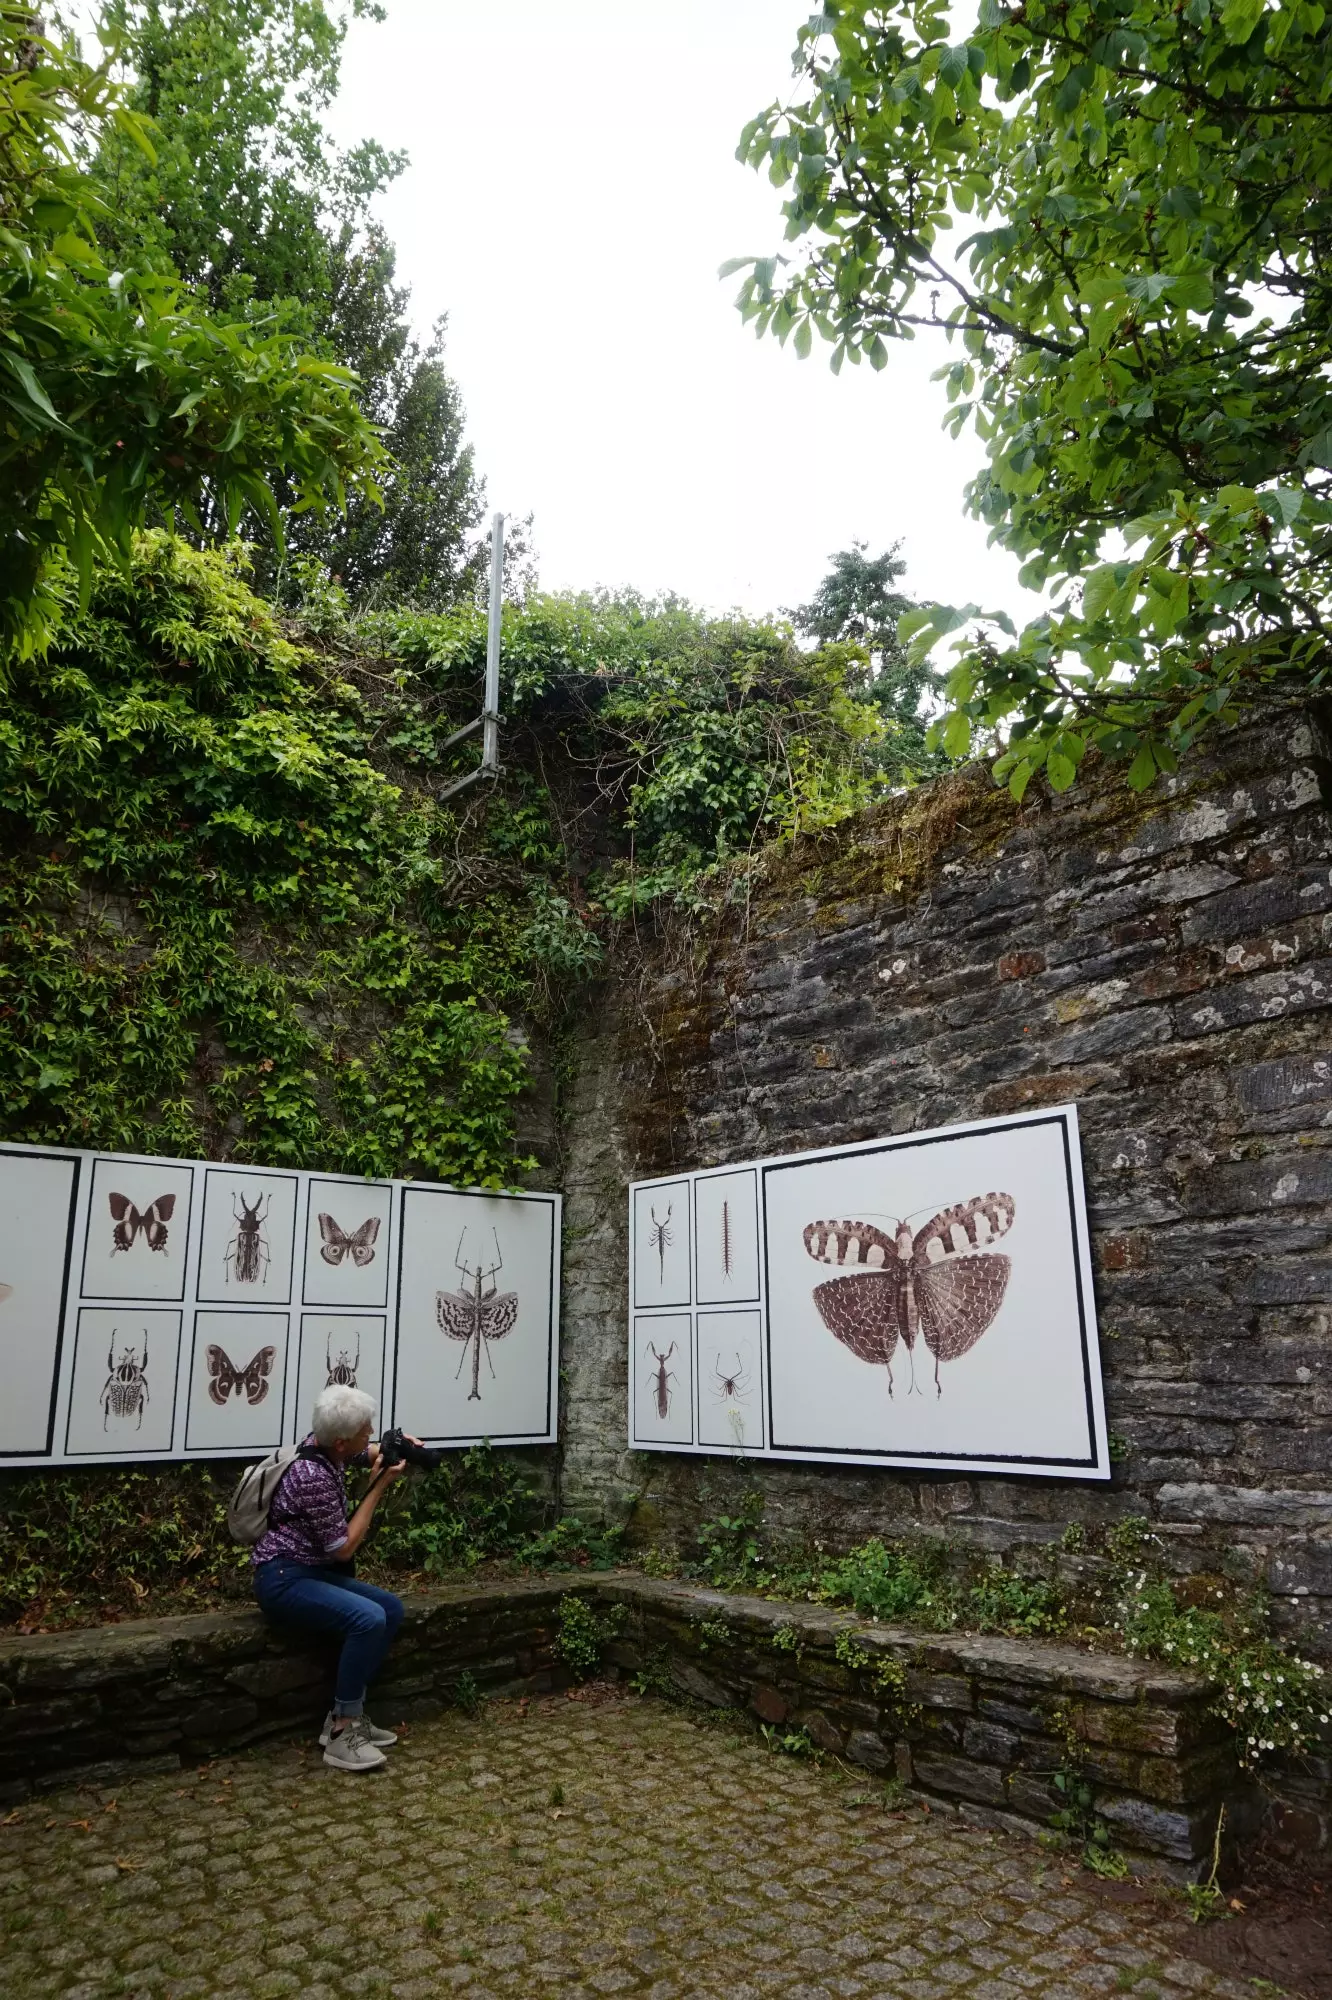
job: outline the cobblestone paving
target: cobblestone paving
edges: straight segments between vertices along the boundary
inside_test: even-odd
[[[412,1730],[381,1773],[358,1779],[327,1771],[314,1748],[270,1747],[204,1769],[46,1797],[9,1816],[0,1835],[4,1995],[78,2000],[357,1996],[650,1996],[650,2000],[1062,2000],[1133,1991],[1146,2000],[1205,1995],[1255,2000],[1252,1990],[1179,1956],[1185,1928],[1155,1906],[1106,1904],[1033,1843],[912,1809],[889,1815],[872,1785],[771,1754],[759,1743],[636,1698],[581,1703],[554,1697],[531,1705],[494,1704],[473,1722],[457,1714]]]

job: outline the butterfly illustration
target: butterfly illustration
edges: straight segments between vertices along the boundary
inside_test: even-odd
[[[220,1346],[209,1344],[204,1352],[209,1375],[208,1394],[216,1404],[224,1406],[234,1393],[238,1398],[243,1390],[251,1406],[261,1403],[268,1394],[270,1376],[277,1349],[271,1345],[262,1347],[243,1369],[237,1368]]]
[[[156,1252],[165,1251],[168,1235],[167,1224],[173,1215],[176,1199],[175,1194],[166,1194],[159,1197],[142,1212],[122,1193],[110,1192],[108,1199],[113,1221],[113,1254],[131,1249],[139,1234],[143,1234],[150,1249]]]
[[[438,1323],[446,1336],[464,1344],[458,1371],[460,1375],[467,1358],[468,1343],[472,1343],[472,1378],[468,1400],[480,1400],[479,1373],[482,1345],[493,1377],[495,1370],[490,1358],[489,1342],[500,1340],[512,1330],[518,1316],[519,1298],[515,1292],[500,1293],[494,1282],[503,1263],[496,1234],[496,1264],[490,1267],[474,1266],[462,1260],[463,1232],[454,1266],[462,1275],[465,1289],[436,1292],[436,1312]]]
[[[339,1266],[349,1252],[356,1267],[363,1268],[373,1261],[375,1253],[374,1247],[380,1228],[380,1217],[374,1216],[369,1218],[352,1233],[346,1233],[331,1215],[321,1212],[317,1218],[322,1239],[321,1258],[330,1265]]]
[[[814,1287],[814,1303],[827,1329],[862,1361],[885,1366],[892,1395],[892,1361],[899,1337],[912,1358],[912,1390],[916,1339],[919,1334],[933,1358],[936,1391],[941,1394],[938,1365],[966,1354],[990,1327],[1004,1299],[1011,1269],[1011,1258],[990,1247],[1011,1228],[1016,1210],[1012,1196],[994,1191],[941,1211],[914,1236],[907,1222],[891,1221],[885,1229],[863,1221],[818,1221],[806,1226],[802,1236],[809,1256],[848,1273]]]

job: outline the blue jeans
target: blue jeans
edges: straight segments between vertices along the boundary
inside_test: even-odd
[[[255,1595],[265,1617],[298,1630],[345,1635],[335,1681],[334,1713],[339,1717],[362,1714],[368,1684],[378,1671],[403,1620],[404,1606],[396,1595],[359,1580],[338,1565],[315,1567],[279,1557],[256,1566],[253,1573]]]

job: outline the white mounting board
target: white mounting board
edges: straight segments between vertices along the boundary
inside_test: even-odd
[[[1076,1107],[1067,1106],[632,1183],[629,1190],[629,1446],[649,1449],[946,1471],[1102,1480],[1111,1477]]]
[[[0,1465],[117,1463],[189,1457],[249,1457],[307,1433],[313,1399],[336,1372],[374,1395],[383,1427],[395,1422],[432,1445],[548,1443],[556,1438],[561,1197],[551,1193],[507,1193],[234,1164],[3,1143],[0,1168]]]

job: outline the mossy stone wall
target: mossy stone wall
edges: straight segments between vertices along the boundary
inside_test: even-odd
[[[1176,1571],[1262,1582],[1275,1596],[1278,1625],[1311,1652],[1332,1652],[1332,830],[1324,794],[1325,744],[1308,715],[1293,713],[1217,736],[1169,782],[1140,798],[1111,775],[1017,806],[975,770],[893,800],[770,863],[723,914],[638,937],[587,1016],[567,1128],[562,1505],[584,1513],[630,1508],[643,1536],[668,1542],[759,1486],[769,1529],[842,1543],[924,1527],[983,1550],[1016,1552],[1059,1541],[1068,1526],[1146,1515]],[[1080,1106],[1110,1421],[1121,1455],[1110,1485],[688,1458],[626,1449],[624,1184],[630,1179],[1066,1102]]]

